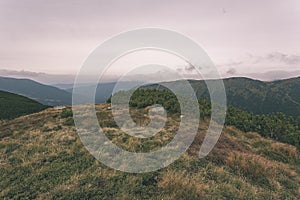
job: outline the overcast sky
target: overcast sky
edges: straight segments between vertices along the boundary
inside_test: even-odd
[[[88,54],[99,44],[111,36],[123,31],[143,27],[160,27],[178,31],[192,38],[204,48],[224,76],[228,75],[251,74],[263,73],[271,71],[282,71],[291,72],[300,70],[300,0],[294,0],[210,0],[206,1],[160,0],[107,0],[89,1],[67,0],[63,1],[53,0],[0,0],[0,72],[18,71],[35,72],[55,74],[75,74]]]

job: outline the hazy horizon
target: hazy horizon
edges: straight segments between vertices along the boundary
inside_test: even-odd
[[[0,69],[0,77],[4,77],[22,79],[30,79],[39,82],[43,84],[54,85],[60,85],[67,84],[65,85],[73,84],[76,76],[76,74],[50,74],[38,72],[23,71],[3,70]],[[233,75],[221,76],[221,78],[226,79],[224,78],[244,77],[256,80],[264,81],[268,82],[269,81],[273,81],[300,77],[300,70],[296,71],[289,72],[285,71],[281,71],[271,71],[263,73],[257,74],[239,74]],[[174,81],[171,76],[169,79],[166,75],[162,80],[160,75],[160,77],[156,77],[159,72],[151,74],[145,75],[141,75],[131,76],[127,78],[127,81],[153,82],[168,81]],[[107,83],[114,82],[118,81],[118,77],[106,77],[101,81]],[[187,79],[200,79],[196,75],[194,76],[190,75]],[[86,77],[86,81],[80,84],[86,84],[90,83],[89,81],[89,77]]]

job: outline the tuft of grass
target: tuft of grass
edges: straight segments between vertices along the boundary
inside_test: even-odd
[[[62,118],[66,118],[73,117],[73,114],[71,108],[64,108],[60,114],[61,119]]]
[[[164,194],[163,192],[164,199],[200,199],[204,198],[205,190],[207,190],[209,186],[208,185],[203,183],[204,184],[198,183],[201,182],[197,179],[200,177],[187,175],[181,172],[181,173],[177,171],[167,171],[163,176],[161,181],[158,183],[158,187],[163,189]]]

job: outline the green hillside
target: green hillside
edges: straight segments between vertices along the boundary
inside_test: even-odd
[[[200,125],[198,132],[193,144],[181,158],[165,168],[155,172],[142,174],[135,174],[125,173],[108,168],[91,156],[83,146],[72,124],[72,114],[70,110],[62,110],[48,109],[39,113],[0,123],[0,198],[15,199],[160,199],[281,199],[299,199],[300,189],[300,153],[295,147],[264,138],[255,133],[244,133],[231,126],[225,127],[217,144],[211,153],[204,159],[198,159],[199,148],[207,130],[208,123],[205,119]],[[170,140],[176,129],[178,122],[172,118],[168,119],[167,126],[152,138],[145,140],[134,138],[120,131],[113,121],[111,112],[108,108],[109,104],[96,105],[98,119],[110,139],[116,144],[125,149],[132,151],[141,151],[146,152],[150,149],[156,149]],[[133,118],[138,117],[137,111],[144,111],[133,109],[131,113]]]
[[[254,114],[228,105],[225,123],[227,125],[234,126],[245,132],[258,132],[262,137],[271,138],[275,140],[294,145],[300,150],[300,116],[296,117],[289,116],[279,112],[264,115]],[[172,114],[179,115],[180,111],[180,106],[175,95],[166,88],[159,87],[161,88],[159,90],[151,89],[138,89],[134,91],[129,102],[130,106],[134,108],[146,108],[154,104],[161,104],[167,111],[167,113]],[[211,118],[211,103],[205,99],[200,98],[198,99],[199,105],[200,115],[202,119]],[[118,102],[122,102],[124,96],[126,96],[127,91],[120,91],[113,96]],[[185,96],[185,103],[188,105],[189,98]],[[107,100],[110,104],[111,99]]]
[[[26,97],[20,95],[14,94],[8,92],[0,91],[0,119],[10,119],[24,115],[25,115],[41,111],[49,107],[41,104],[37,102]]]
[[[281,80],[270,82],[266,82],[245,78],[237,77],[239,78],[229,78],[223,80],[226,92],[227,100],[228,105],[247,111],[257,114],[268,114],[272,113],[281,112],[287,115],[296,117],[300,115],[300,77],[291,79]],[[202,80],[188,80],[196,92],[199,98],[204,98],[209,99],[209,94],[205,82]],[[174,85],[178,88],[182,87],[183,81],[177,81],[164,83],[167,85]],[[143,88],[153,89],[160,88],[164,89],[164,86],[152,85],[146,86]],[[212,82],[215,80],[208,80],[208,82]],[[184,88],[182,92],[184,95]]]
[[[226,89],[228,100],[229,105],[236,107],[258,114],[266,114],[276,112],[281,112],[293,116],[300,116],[300,77],[296,78],[269,82],[263,82],[255,80],[249,79],[243,78],[245,79],[239,78],[225,79],[224,82]]]

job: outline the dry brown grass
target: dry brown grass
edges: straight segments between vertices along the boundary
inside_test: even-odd
[[[0,140],[0,170],[5,178],[0,181],[1,187],[0,198],[9,194],[18,195],[22,194],[26,196],[32,194],[31,198],[48,199],[57,197],[66,198],[78,198],[87,195],[95,195],[99,198],[128,199],[141,199],[145,198],[158,199],[287,199],[297,199],[300,193],[299,165],[296,161],[300,154],[294,147],[263,138],[255,133],[244,133],[232,127],[226,127],[213,151],[205,159],[199,160],[198,155],[199,148],[206,133],[207,122],[201,122],[198,135],[187,153],[183,154],[180,159],[166,168],[154,173],[148,173],[139,175],[123,173],[109,168],[92,158],[82,145],[74,127],[64,125],[66,119],[60,117],[60,110],[49,109],[43,112],[3,122],[0,126],[0,132],[7,135]],[[108,126],[103,129],[117,144],[133,150],[141,144],[141,140],[132,137],[128,137],[125,142],[121,139],[126,136],[117,128]],[[176,129],[176,120],[170,120],[162,133],[154,136],[150,142],[167,143]],[[96,106],[98,110],[104,113],[103,117],[109,116],[108,104]],[[54,167],[58,168],[63,171],[57,175]],[[34,185],[34,187],[24,187],[23,184]],[[49,127],[49,131],[43,131],[45,126]],[[62,126],[60,130],[55,129],[58,125]],[[22,181],[18,180],[18,176],[22,176]],[[53,180],[58,184],[51,185]],[[144,185],[145,180],[151,183]],[[10,177],[15,177],[8,183]],[[282,157],[288,160],[281,161]],[[78,169],[83,165],[82,171]],[[33,195],[36,191],[39,195]]]
[[[205,190],[207,190],[209,186],[206,184],[199,182],[200,178],[199,177],[194,175],[195,176],[187,175],[186,173],[178,171],[167,171],[163,176],[161,180],[158,184],[158,187],[163,189],[165,194],[165,198],[168,199],[193,199],[191,198],[198,199],[203,198],[205,193]]]
[[[227,158],[226,163],[230,168],[248,178],[256,184],[262,185],[266,187],[277,188],[275,189],[280,189],[284,186],[283,184],[283,180],[288,179],[294,179],[295,181],[299,181],[299,175],[296,170],[292,167],[286,164],[268,159],[260,155],[249,154],[245,153],[238,152],[234,151],[236,152],[231,152]]]

